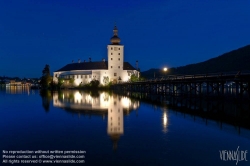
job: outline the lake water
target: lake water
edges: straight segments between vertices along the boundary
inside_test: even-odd
[[[35,151],[39,150],[48,151],[52,151],[56,150],[63,151],[84,151],[84,165],[165,165],[241,165],[250,165],[250,133],[249,129],[243,128],[220,122],[181,112],[172,108],[165,104],[161,105],[141,101],[134,98],[131,99],[125,96],[121,96],[110,92],[87,92],[75,90],[56,92],[41,92],[37,90],[10,88],[0,90],[0,149],[9,152],[15,150],[26,150]],[[232,151],[236,151],[238,147],[238,152],[244,153],[245,157],[244,161],[234,161],[230,160],[224,161],[221,157],[223,150]]]

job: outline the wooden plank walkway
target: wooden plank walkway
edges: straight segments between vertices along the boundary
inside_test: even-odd
[[[177,96],[181,95],[190,96],[215,96],[234,95],[242,97],[243,95],[250,97],[250,72],[232,72],[228,73],[214,73],[210,74],[190,75],[169,75],[165,77],[135,82],[124,82],[112,85],[112,88],[117,91],[130,92],[138,92],[150,94],[171,95]]]

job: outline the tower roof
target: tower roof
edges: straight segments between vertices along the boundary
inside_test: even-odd
[[[71,71],[78,70],[76,71],[87,70],[108,70],[108,62],[98,61],[100,62],[89,62],[73,63],[67,64],[67,65],[56,71],[56,72],[65,71]],[[126,62],[124,62],[123,65],[123,70],[136,70],[130,63]]]
[[[119,45],[120,41],[120,38],[118,36],[118,30],[116,25],[115,24],[113,31],[114,34],[112,38],[111,36],[110,42],[111,40],[111,43],[115,45]]]

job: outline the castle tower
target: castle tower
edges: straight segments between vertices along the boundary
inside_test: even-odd
[[[113,37],[110,39],[111,43],[107,48],[108,50],[108,68],[110,77],[110,81],[117,82],[117,81],[121,81],[124,61],[124,46],[122,45],[120,45],[120,39],[118,36],[118,30],[115,24],[113,31]]]

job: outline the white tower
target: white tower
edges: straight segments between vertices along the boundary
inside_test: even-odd
[[[110,39],[111,43],[107,48],[108,50],[108,67],[110,79],[110,81],[116,82],[120,80],[121,80],[122,76],[124,60],[124,46],[122,45],[120,45],[120,39],[118,36],[118,30],[116,26],[116,24],[113,31],[114,34],[112,38]]]

